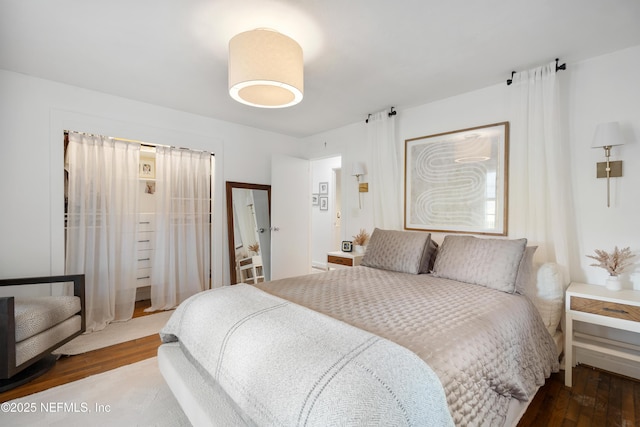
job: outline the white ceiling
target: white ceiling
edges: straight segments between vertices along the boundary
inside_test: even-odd
[[[523,70],[560,58],[562,62],[570,63],[640,44],[640,1],[634,0],[195,0],[0,0],[0,68],[166,107],[295,136],[306,136],[366,119],[367,114],[394,106],[399,110],[506,81],[512,70]],[[272,28],[297,40],[305,52],[305,97],[299,105],[286,109],[266,110],[246,106],[233,101],[227,93],[227,43],[236,33],[260,27]]]

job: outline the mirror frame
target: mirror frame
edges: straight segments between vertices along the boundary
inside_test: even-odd
[[[234,221],[232,197],[232,193],[234,188],[254,190],[267,190],[268,200],[269,217],[271,217],[271,185],[244,183],[240,182],[226,181],[226,194],[227,214],[228,236],[229,262],[231,286],[237,283],[235,264],[235,253],[234,230]]]

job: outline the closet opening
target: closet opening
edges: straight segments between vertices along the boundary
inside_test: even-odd
[[[209,152],[65,130],[64,143],[65,274],[85,273],[87,317],[87,331],[100,330],[113,321],[129,320],[137,300],[150,300],[148,311],[166,310],[173,308],[190,296],[212,286],[212,215],[215,168],[215,155]]]

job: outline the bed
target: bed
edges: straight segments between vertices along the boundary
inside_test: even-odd
[[[252,285],[241,284],[203,292],[182,303],[161,332],[162,343],[158,351],[159,368],[189,419],[195,425],[515,425],[533,396],[551,372],[557,371],[562,339],[558,326],[562,309],[562,284],[555,264],[533,265],[534,247],[527,247],[525,239],[487,239],[468,236],[446,236],[439,249],[426,233],[375,229],[361,266]]]

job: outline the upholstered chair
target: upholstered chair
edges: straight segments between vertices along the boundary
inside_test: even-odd
[[[0,280],[0,286],[28,286],[57,283],[73,283],[73,296],[61,296],[20,297],[16,296],[0,297],[0,393],[23,384],[48,371],[56,362],[57,356],[50,354],[57,348],[84,332],[86,325],[84,288],[85,280],[84,275],[68,275],[64,276],[41,277]]]

